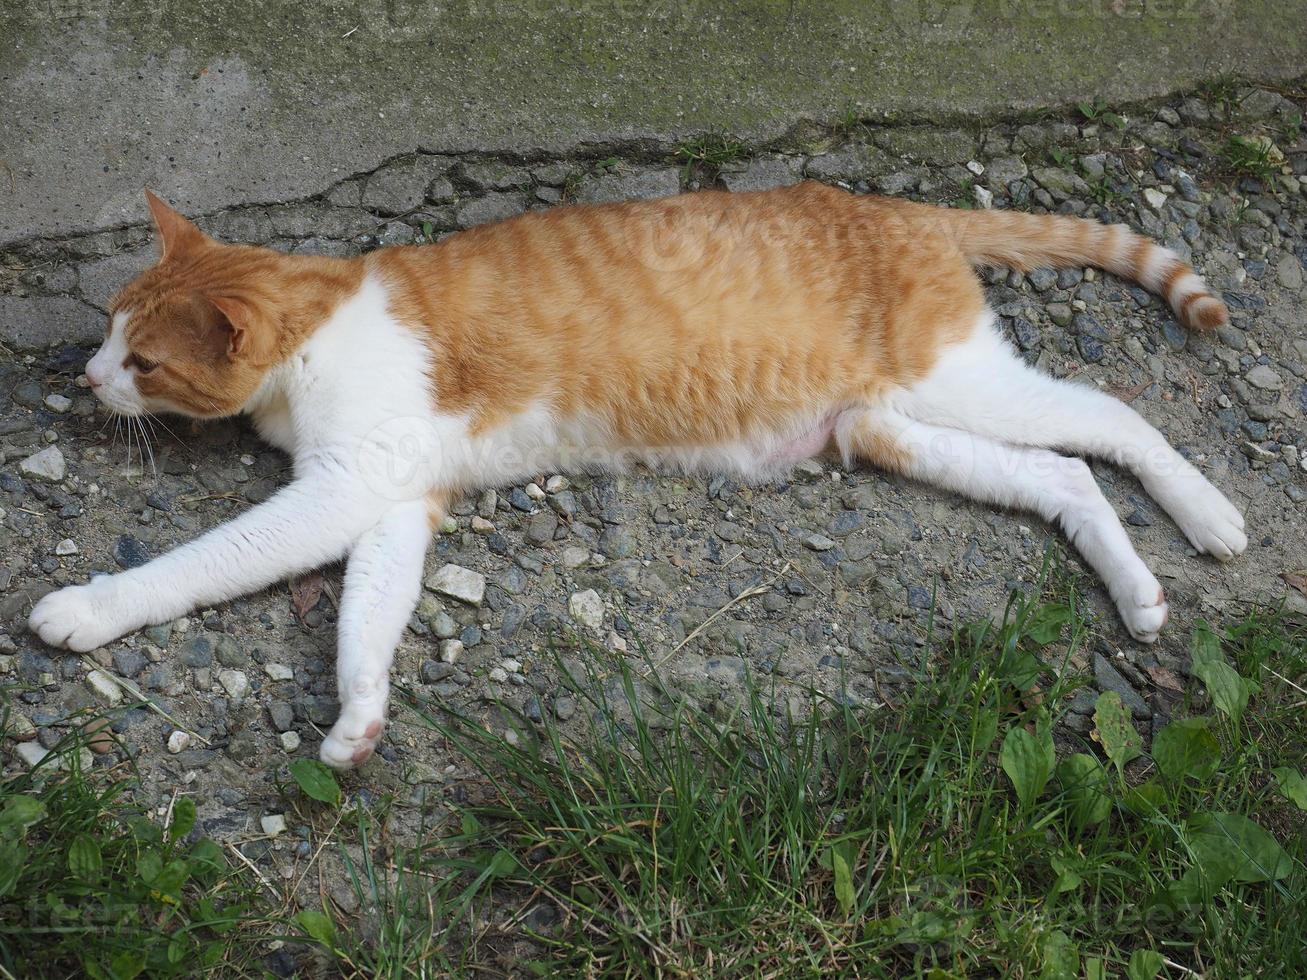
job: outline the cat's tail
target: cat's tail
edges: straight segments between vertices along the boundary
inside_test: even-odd
[[[1035,215],[1012,211],[946,209],[941,212],[971,263],[1004,265],[1023,271],[1039,267],[1095,266],[1136,282],[1168,301],[1180,323],[1194,330],[1212,330],[1229,322],[1226,304],[1211,291],[1203,279],[1172,250],[1161,246],[1121,224],[1104,224],[1095,220],[1053,215]]]

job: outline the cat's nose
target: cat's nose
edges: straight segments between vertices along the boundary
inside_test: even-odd
[[[86,365],[85,374],[90,385],[93,389],[98,387],[103,384],[105,379],[98,367],[91,361]]]

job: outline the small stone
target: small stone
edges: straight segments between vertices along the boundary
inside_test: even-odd
[[[566,477],[560,475],[556,475],[551,477],[546,481],[545,488],[546,492],[553,494],[559,493],[570,488],[570,483]]]
[[[294,731],[289,730],[280,733],[279,740],[284,751],[288,753],[293,753],[301,746],[301,737]]]
[[[558,526],[558,518],[552,510],[542,509],[530,517],[524,538],[527,543],[538,547],[552,542]]]
[[[243,671],[234,669],[225,669],[218,672],[218,681],[231,698],[239,700],[248,695],[250,688],[248,677]]]
[[[497,683],[502,683],[507,681],[508,675],[506,671],[500,667],[496,667],[491,669],[488,675],[490,681]]]
[[[1156,188],[1150,188],[1143,189],[1143,195],[1148,205],[1156,211],[1160,212],[1164,206],[1167,200],[1167,195]]]
[[[114,560],[122,567],[128,569],[135,568],[145,564],[149,561],[149,554],[144,545],[138,540],[130,535],[123,535],[118,538],[113,551]]]
[[[1245,380],[1252,386],[1261,390],[1278,391],[1283,388],[1283,381],[1280,375],[1267,365],[1257,365],[1245,375]]]
[[[588,562],[590,557],[590,553],[588,549],[577,546],[569,546],[563,550],[561,557],[564,568],[573,569],[580,567]]]
[[[86,679],[86,686],[103,702],[109,706],[114,706],[121,702],[123,696],[121,688],[106,672],[97,669],[89,672]]]
[[[26,766],[33,768],[43,761],[50,752],[36,741],[26,741],[19,744],[15,750],[16,753]]]
[[[292,680],[294,676],[293,669],[287,665],[278,663],[266,663],[264,667],[265,672],[270,679],[274,681],[285,681]]]
[[[545,496],[545,492],[537,483],[531,482],[524,487],[524,491],[527,497],[536,502],[544,501]]]
[[[426,579],[425,586],[428,590],[477,606],[481,604],[484,598],[486,585],[486,577],[477,572],[454,564],[447,564]]]
[[[977,184],[972,187],[974,199],[981,209],[992,209],[994,198],[993,192],[982,185]]]
[[[471,528],[474,533],[483,534],[493,533],[496,529],[494,523],[475,514],[471,519]]]
[[[1276,268],[1277,279],[1281,286],[1293,291],[1301,290],[1303,283],[1303,276],[1302,263],[1296,255],[1286,255],[1277,263]]]
[[[60,394],[53,393],[46,396],[43,403],[52,411],[61,414],[67,413],[72,407],[73,403],[72,399]]]
[[[576,702],[572,697],[566,696],[561,696],[554,701],[554,712],[556,717],[561,721],[566,721],[571,719],[575,715],[577,708]]]
[[[148,661],[144,654],[134,648],[124,648],[114,652],[112,656],[114,668],[120,675],[127,677],[136,677],[146,666]]]
[[[66,474],[66,464],[63,454],[57,446],[48,447],[24,459],[18,465],[19,470],[24,476],[43,481],[56,483],[62,481]]]
[[[1151,714],[1151,710],[1146,702],[1102,653],[1094,653],[1094,672],[1096,685],[1103,691],[1115,691],[1120,695],[1124,704],[1136,718],[1148,718]]]
[[[71,539],[67,538],[59,541],[54,550],[55,554],[59,556],[68,556],[77,554],[79,550],[77,544]]]
[[[814,533],[805,537],[803,542],[810,550],[821,552],[828,551],[835,547],[835,541],[825,535]]]
[[[167,751],[172,754],[176,755],[185,750],[192,744],[192,736],[187,732],[179,729],[172,732],[167,741]]]
[[[453,638],[442,641],[439,647],[439,654],[441,661],[447,664],[455,664],[461,657],[465,650],[465,646],[462,640]]]
[[[453,663],[424,660],[420,668],[420,676],[423,683],[433,684],[442,682],[450,678],[457,670]]]
[[[569,614],[580,624],[592,630],[598,631],[602,626],[605,613],[603,603],[597,592],[593,588],[572,594],[568,603]]]
[[[284,815],[278,814],[264,815],[260,820],[260,824],[264,834],[275,837],[283,833],[287,830],[287,823]]]
[[[430,619],[429,625],[433,633],[440,639],[448,639],[457,635],[459,631],[458,624],[448,612],[442,610]]]
[[[281,733],[290,729],[294,721],[294,711],[291,705],[284,701],[273,701],[268,706],[268,710],[274,729]]]

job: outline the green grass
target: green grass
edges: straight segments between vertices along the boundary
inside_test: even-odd
[[[716,181],[721,168],[725,165],[738,159],[744,155],[746,148],[744,144],[721,134],[709,134],[684,143],[676,149],[675,158],[682,166],[682,183],[687,184],[693,179],[698,179],[702,182]]]
[[[244,937],[251,927],[270,932],[244,879],[232,871],[221,847],[209,838],[191,839],[197,815],[194,800],[178,795],[162,818],[141,811],[125,794],[138,783],[133,773],[82,769],[83,739],[67,738],[33,770],[0,781],[0,977],[86,977],[121,980],[139,976],[245,975],[250,949]],[[7,710],[0,734],[8,737]]]
[[[809,696],[796,712],[778,711],[773,693],[754,684],[740,705],[697,708],[627,666],[595,664],[576,690],[589,693],[590,735],[580,738],[521,722],[510,739],[472,720],[427,711],[428,724],[482,774],[456,812],[455,829],[398,858],[398,877],[360,866],[356,881],[363,901],[393,910],[381,940],[364,941],[338,922],[331,941],[358,975],[407,976],[529,970],[539,975],[636,977],[981,976],[1103,977],[1295,975],[1307,970],[1302,938],[1307,906],[1303,813],[1289,801],[1307,758],[1301,722],[1307,632],[1274,612],[1258,611],[1216,635],[1203,628],[1195,633],[1196,662],[1217,706],[1199,702],[1155,744],[1151,758],[1115,694],[1099,699],[1094,737],[1066,741],[1056,723],[1083,677],[1071,667],[1086,638],[1073,601],[1012,604],[1004,626],[972,626],[927,646],[881,705],[853,705],[840,696]]]
[[[131,975],[259,975],[251,957],[280,935],[293,934],[304,962],[313,943],[326,975],[369,977],[504,976],[685,977],[1184,977],[1293,976],[1306,972],[1307,860],[1304,710],[1307,699],[1307,628],[1278,611],[1262,609],[1192,635],[1194,670],[1171,723],[1154,740],[1138,730],[1114,694],[1099,696],[1088,736],[1059,723],[1081,686],[1089,630],[1072,591],[1058,587],[1036,602],[1014,597],[1003,620],[934,634],[868,702],[843,689],[816,694],[752,681],[737,702],[693,703],[661,682],[656,670],[585,649],[567,662],[581,713],[566,729],[529,723],[501,704],[484,719],[454,716],[408,691],[406,699],[466,773],[426,807],[390,800],[368,809],[343,796],[331,773],[307,759],[291,767],[296,807],[339,852],[360,902],[358,913],[304,909],[293,920],[226,866],[214,844],[183,842],[191,810],[178,798],[169,824],[128,805],[114,773],[53,772],[15,777],[3,786],[0,962],[14,976]],[[422,826],[398,844],[390,826],[399,815]]]
[[[1222,149],[1222,160],[1227,170],[1235,175],[1252,177],[1261,180],[1266,180],[1278,171],[1279,161],[1275,159],[1274,145],[1269,139],[1236,135],[1230,135]]]

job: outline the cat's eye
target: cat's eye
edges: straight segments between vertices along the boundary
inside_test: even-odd
[[[133,353],[129,355],[128,362],[139,374],[147,374],[159,367],[158,363],[145,358],[138,354]]]

